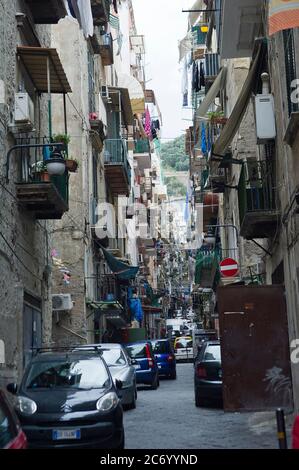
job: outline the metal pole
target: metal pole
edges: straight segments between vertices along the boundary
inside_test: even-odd
[[[287,449],[287,442],[285,424],[285,420],[284,411],[282,408],[278,408],[276,411],[277,430],[277,434],[279,446],[279,449]]]
[[[47,77],[48,97],[48,117],[49,135],[51,141],[52,139],[52,115],[51,91],[51,87],[50,68],[50,60],[48,55],[47,58]]]
[[[67,123],[66,106],[66,95],[67,94],[63,93],[63,98],[64,114],[64,121],[65,133],[67,136]]]

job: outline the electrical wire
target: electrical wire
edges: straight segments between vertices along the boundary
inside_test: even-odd
[[[5,237],[2,232],[0,232],[0,236],[3,240],[12,253],[15,257],[20,263],[24,268],[26,270],[34,277],[40,281],[41,283],[42,281],[42,279],[40,278],[27,267],[26,265],[16,253],[12,246],[10,244]]]

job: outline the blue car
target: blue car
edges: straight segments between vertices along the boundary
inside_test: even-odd
[[[136,379],[138,384],[143,384],[150,385],[152,389],[157,389],[159,385],[159,371],[158,367],[153,351],[152,346],[150,341],[145,340],[134,343],[126,344],[125,346],[128,353],[132,360],[132,364],[135,366],[136,372]]]
[[[157,362],[160,376],[166,376],[173,380],[177,379],[176,378],[176,361],[173,347],[170,339],[159,339],[151,341],[153,347],[153,351]]]

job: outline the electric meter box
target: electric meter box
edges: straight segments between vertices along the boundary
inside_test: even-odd
[[[256,121],[257,143],[262,144],[268,141],[276,138],[276,127],[275,123],[274,102],[272,94],[260,94],[255,97],[255,107]]]

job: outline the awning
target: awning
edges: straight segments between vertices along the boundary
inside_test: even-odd
[[[110,97],[113,105],[114,106],[118,108],[119,106],[119,93],[120,93],[122,112],[123,110],[123,115],[124,121],[126,126],[133,125],[133,113],[130,98],[128,88],[114,87],[109,86],[108,88]]]
[[[223,154],[232,141],[238,130],[244,116],[255,84],[259,77],[259,69],[260,63],[263,58],[266,47],[262,41],[258,46],[257,54],[251,64],[250,69],[239,96],[230,116],[214,146],[212,151],[216,154]]]
[[[204,99],[196,111],[195,117],[196,121],[205,120],[206,115],[208,112],[212,103],[213,103],[217,96],[220,90],[224,88],[226,80],[227,72],[227,67],[223,67],[220,71],[217,77],[212,85]]]
[[[108,265],[112,272],[116,275],[118,279],[124,280],[133,279],[135,278],[139,270],[139,266],[131,266],[119,260],[109,253],[106,249],[101,246],[104,255]]]
[[[132,110],[133,114],[143,114],[145,111],[145,101],[144,92],[141,83],[134,77],[130,75],[124,74],[118,74],[118,85],[123,88],[127,88],[129,92],[131,103]]]
[[[17,48],[17,54],[20,58],[25,69],[31,79],[36,90],[41,93],[48,93],[48,83],[47,64],[49,64],[50,76],[50,89],[51,93],[68,93],[72,91],[58,54],[56,49],[50,48],[19,46]]]

